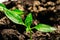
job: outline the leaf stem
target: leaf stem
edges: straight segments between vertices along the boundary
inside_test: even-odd
[[[32,29],[36,28],[34,27],[30,28]]]
[[[32,30],[30,30],[30,40],[32,40]]]

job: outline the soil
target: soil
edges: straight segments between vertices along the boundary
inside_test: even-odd
[[[22,17],[23,21],[25,19],[26,15],[30,12],[32,12],[34,20],[32,26],[30,27],[37,25],[39,23],[47,24],[51,26],[55,27],[58,29],[54,32],[50,33],[51,32],[47,33],[42,32],[35,30],[37,29],[33,29],[32,38],[34,40],[60,40],[60,0],[20,0],[14,1],[8,0],[10,1],[2,2],[7,6],[5,7],[11,10],[15,9],[16,8],[24,11],[25,13]],[[8,19],[4,13],[5,12],[0,12],[0,40],[30,40],[30,33],[28,32],[29,33],[25,32],[25,27],[23,25],[19,25],[14,23],[9,19]]]

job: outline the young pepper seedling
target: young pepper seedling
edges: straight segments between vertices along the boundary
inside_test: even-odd
[[[13,11],[6,8],[4,4],[0,4],[0,11],[3,11],[8,18],[13,22],[17,24],[24,25],[26,28],[26,32],[28,32],[29,30],[30,34],[30,40],[32,40],[32,29],[35,29],[42,32],[52,32],[56,30],[56,28],[50,26],[45,24],[41,24],[41,23],[37,25],[36,26],[31,28],[30,26],[31,26],[33,20],[32,13],[29,13],[26,18],[24,23],[21,17],[21,15],[19,15],[20,12],[20,14],[24,13],[24,12],[20,10],[21,11],[17,10]],[[17,14],[17,13],[18,13],[18,14]]]

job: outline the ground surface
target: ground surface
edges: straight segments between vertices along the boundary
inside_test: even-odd
[[[38,31],[34,29],[33,32],[32,38],[33,37],[32,39],[35,40],[60,40],[60,0],[53,0],[55,1],[51,0],[47,1],[49,0],[39,0],[41,1],[37,0],[20,0],[16,1],[12,1],[4,2],[4,3],[8,9],[14,10],[12,9],[17,8],[26,12],[25,13],[22,17],[24,21],[25,18],[26,16],[29,12],[32,12],[34,20],[32,26],[34,26],[39,23],[47,24],[55,27],[59,29],[58,30],[54,32],[50,33],[43,33]],[[30,38],[29,33],[26,33],[25,31],[25,27],[24,26],[13,23],[12,21],[7,18],[3,12],[0,12],[0,40],[29,40]],[[23,31],[23,29],[24,29],[24,30]]]

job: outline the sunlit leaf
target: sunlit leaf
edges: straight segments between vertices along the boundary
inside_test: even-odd
[[[32,15],[33,14],[29,13],[26,18],[25,20],[25,24],[27,27],[31,27],[29,26],[31,25],[33,20]]]
[[[15,23],[24,25],[24,24],[21,17],[17,14],[14,14],[14,12],[7,9],[4,9],[5,14],[11,21]]]
[[[34,27],[34,28],[38,30],[38,31],[45,32],[52,32],[56,30],[57,29],[48,25],[42,24],[40,24]]]

